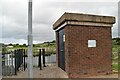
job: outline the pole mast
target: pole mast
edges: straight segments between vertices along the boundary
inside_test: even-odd
[[[33,77],[33,70],[32,72],[33,68],[33,49],[32,51],[33,47],[33,42],[32,29],[32,0],[29,0],[28,5],[28,78],[31,80]]]

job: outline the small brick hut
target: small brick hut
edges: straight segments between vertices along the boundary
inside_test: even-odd
[[[112,72],[112,37],[111,28],[115,22],[115,17],[109,16],[104,16],[87,14],[73,13],[64,13],[53,25],[53,29],[55,30],[56,34],[56,60],[59,67],[67,72],[69,78],[77,78],[82,77],[86,75],[90,75],[103,74],[107,74]]]

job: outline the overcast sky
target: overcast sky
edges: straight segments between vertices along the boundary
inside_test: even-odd
[[[98,0],[97,2],[93,2],[96,0],[92,0],[92,2],[89,2],[89,0],[75,0],[77,1],[71,0],[58,0],[49,0],[49,2],[46,1],[48,0],[33,0],[33,37],[34,43],[40,43],[42,42],[55,40],[55,33],[52,28],[53,23],[65,12],[86,13],[101,15],[112,16],[114,16],[116,17],[116,22],[113,26],[112,31],[112,37],[117,37],[118,35],[118,24],[117,20],[118,16],[118,0]],[[27,24],[28,18],[28,0],[0,0],[0,28],[2,35],[0,35],[0,41],[3,43],[21,43],[19,44],[27,43],[27,36],[28,28]]]

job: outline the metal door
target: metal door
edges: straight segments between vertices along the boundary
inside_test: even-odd
[[[59,41],[59,46],[58,59],[58,65],[61,69],[65,70],[65,57],[64,44],[63,35],[64,37],[64,29],[63,29],[59,31],[59,39],[58,37]]]

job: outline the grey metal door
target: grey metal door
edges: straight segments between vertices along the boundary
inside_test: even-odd
[[[59,31],[59,48],[58,57],[59,55],[58,60],[58,65],[61,69],[65,70],[65,57],[64,44],[63,37],[64,33],[64,29],[63,29]]]

